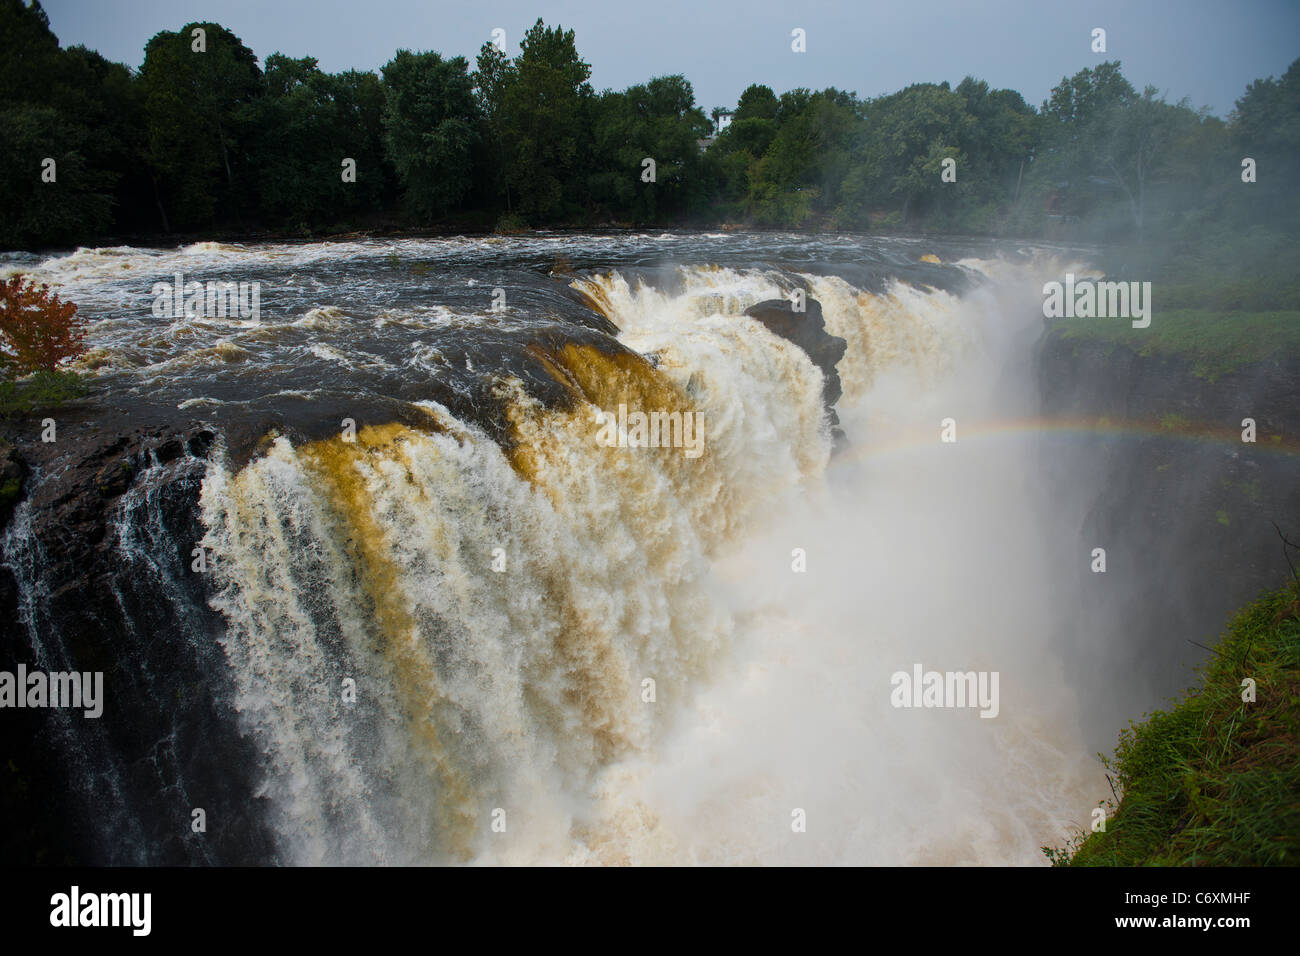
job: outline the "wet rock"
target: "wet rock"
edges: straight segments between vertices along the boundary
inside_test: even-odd
[[[848,348],[845,340],[826,331],[822,308],[818,301],[809,297],[805,301],[805,311],[796,311],[792,302],[785,299],[764,300],[747,309],[745,314],[762,322],[769,330],[801,348],[822,371],[824,376],[823,397],[824,406],[831,416],[832,432],[838,445],[842,444],[844,437],[832,408],[842,394],[842,384],[836,367]]]
[[[21,498],[27,471],[26,464],[11,445],[0,439],[0,530],[7,524],[14,508]]]
[[[185,446],[178,437],[172,437],[155,446],[153,450],[154,457],[161,464],[165,464],[178,458],[185,450]]]
[[[191,455],[201,458],[207,458],[216,437],[213,432],[205,428],[199,428],[190,433],[185,442],[185,447]]]
[[[8,717],[13,732],[0,736],[0,796],[0,816],[22,824],[0,830],[0,859],[23,864],[176,865],[272,862],[274,850],[258,791],[261,756],[240,732],[233,687],[219,642],[225,623],[209,603],[212,585],[207,575],[189,573],[191,551],[203,534],[198,505],[206,465],[193,451],[208,451],[216,436],[199,423],[159,425],[118,434],[93,421],[68,421],[53,444],[16,436],[13,449],[0,443],[0,475],[12,461],[31,467],[23,490],[31,508],[21,534],[10,534],[0,575],[0,658],[41,670],[37,648],[61,669],[104,673],[105,710],[99,719],[82,721],[70,737],[49,709],[24,710]],[[224,822],[219,832],[200,838],[187,828],[192,794],[202,794],[207,813]],[[161,464],[145,487],[134,479],[156,460]]]
[[[123,460],[109,463],[103,467],[95,477],[95,485],[101,497],[107,498],[116,497],[124,493],[129,486],[134,476],[135,472],[130,462]]]

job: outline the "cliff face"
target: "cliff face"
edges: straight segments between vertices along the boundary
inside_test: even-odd
[[[144,428],[105,436],[93,422],[69,420],[50,444],[19,434],[13,453],[27,472],[21,500],[4,527],[6,559],[0,570],[0,639],[5,669],[104,672],[103,715],[89,719],[78,710],[6,709],[0,813],[20,825],[5,828],[0,852],[7,860],[42,863],[181,864],[262,861],[271,850],[253,789],[259,756],[241,736],[223,677],[220,617],[207,606],[205,577],[191,571],[191,552],[201,535],[197,505],[207,457],[215,436],[201,426]],[[193,809],[205,810],[208,830],[202,840],[191,831]]]
[[[1187,688],[1189,667],[1207,654],[1189,642],[1211,644],[1236,609],[1290,578],[1276,526],[1295,541],[1300,528],[1300,356],[1279,356],[1276,361],[1246,365],[1211,382],[1195,375],[1192,362],[1171,355],[1143,355],[1127,347],[1066,339],[1058,328],[1039,342],[1037,365],[1043,412],[1047,418],[1073,420],[1084,426],[1066,455],[1049,466],[1054,481],[1085,482],[1090,505],[1079,532],[1084,543],[1107,550],[1106,582],[1076,559],[1075,566],[1112,615],[1104,620],[1122,622],[1122,651],[1103,653],[1090,626],[1101,619],[1089,608],[1073,609],[1066,627],[1072,630],[1066,654],[1075,670],[1104,689],[1132,674],[1146,675],[1148,694],[1133,701],[1139,712]],[[1256,420],[1256,442],[1242,442],[1242,419]]]
[[[1300,436],[1300,355],[1279,354],[1273,361],[1252,363],[1222,374],[1212,381],[1197,375],[1192,360],[1170,355],[1144,355],[1124,345],[1067,338],[1062,327],[1047,332],[1040,344],[1037,363],[1044,413],[1050,416],[1074,413],[1117,418],[1136,423],[1156,421],[1171,414],[1225,432],[1236,432],[1239,439],[1242,418],[1253,417],[1258,425],[1258,445],[1265,448],[1276,435],[1294,443]]]

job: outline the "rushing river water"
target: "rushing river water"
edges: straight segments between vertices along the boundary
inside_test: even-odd
[[[63,257],[9,256],[0,266],[50,282],[93,321],[80,367],[94,387],[86,416],[201,422],[218,437],[211,460],[193,459],[209,607],[221,615],[221,686],[263,763],[254,769],[275,842],[270,858],[287,863],[1031,863],[1081,825],[1108,788],[1078,729],[1082,711],[1062,665],[1052,543],[1072,534],[1082,505],[1043,480],[1045,447],[1031,430],[1006,427],[1038,414],[1030,351],[1042,327],[1041,282],[1079,265],[1063,251],[940,241],[724,235],[577,235],[79,250]],[[839,450],[824,403],[824,373],[805,352],[744,311],[799,290],[820,305],[827,332],[842,339]],[[925,671],[997,673],[1000,700],[990,720],[974,709],[894,707],[891,675]],[[155,553],[168,533],[151,514],[147,483],[123,496],[116,528],[123,565],[156,577],[157,602],[190,601]],[[700,454],[602,441],[599,412],[620,408],[699,415]],[[4,538],[4,562],[21,582],[26,636],[41,657],[40,548],[22,507]],[[157,284],[256,283],[256,315],[168,314]],[[256,446],[230,453],[228,431],[269,421]],[[103,824],[130,843],[132,807],[118,805]],[[116,858],[150,861],[147,845]],[[958,440],[940,440],[949,418]]]

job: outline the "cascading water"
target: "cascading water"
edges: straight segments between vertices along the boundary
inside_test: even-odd
[[[199,546],[210,563],[206,604],[220,614],[226,685],[242,731],[263,757],[255,772],[274,845],[270,857],[289,863],[806,863],[1033,863],[1096,803],[1099,775],[1075,735],[1071,700],[1054,645],[1051,599],[1032,583],[1043,561],[1044,514],[1070,515],[1033,482],[1037,448],[969,439],[940,444],[939,421],[951,415],[973,437],[983,421],[1033,411],[1030,392],[1008,384],[1008,362],[1027,362],[1036,306],[998,289],[1033,288],[1034,265],[1016,265],[1026,281],[995,286],[982,273],[1013,268],[969,260],[960,268],[972,287],[964,295],[892,279],[863,287],[828,272],[741,264],[679,267],[669,282],[642,281],[634,268],[594,269],[564,281],[616,328],[622,352],[575,338],[527,346],[566,401],[547,403],[507,368],[452,392],[497,401],[503,422],[495,432],[433,397],[409,398],[414,419],[361,423],[353,435],[269,432],[251,457],[228,455],[220,438],[202,481]],[[257,366],[267,342],[282,341],[362,377],[454,368],[480,377],[482,359],[452,357],[453,339],[428,340],[429,322],[386,304],[372,334],[426,336],[373,352],[301,336],[356,328],[333,305],[262,328],[223,327],[214,365]],[[846,340],[839,411],[850,445],[834,457],[820,369],[800,348],[743,314],[750,305],[783,297],[794,284],[822,305],[827,332]],[[891,708],[890,674],[918,663],[942,669],[1001,671],[1003,706],[997,721],[964,712]],[[597,413],[620,407],[701,415],[704,453],[602,444]],[[186,604],[161,525],[132,499],[124,504],[119,547],[171,607]],[[95,363],[157,370],[180,356],[138,340],[106,342]],[[232,404],[219,382],[176,406]],[[443,309],[437,327],[474,327],[472,316]],[[12,525],[4,549],[11,566],[21,551]],[[791,831],[793,810],[807,813],[807,833]]]

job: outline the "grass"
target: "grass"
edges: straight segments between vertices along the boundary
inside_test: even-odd
[[[1203,310],[1219,314],[1237,311],[1254,313],[1300,309],[1300,231],[1291,223],[1267,225],[1240,222],[1217,226],[1204,222],[1188,225],[1179,233],[1167,233],[1149,242],[1113,242],[1102,247],[1096,264],[1105,270],[1108,279],[1151,280],[1158,308],[1170,310]]]
[[[1265,595],[1238,614],[1203,668],[1203,685],[1166,711],[1157,711],[1121,732],[1115,757],[1103,760],[1122,797],[1104,832],[1083,835],[1067,848],[1042,848],[1054,865],[1089,866],[1187,866],[1300,865],[1300,586],[1293,584]],[[1254,701],[1243,700],[1246,679],[1254,680]]]
[[[29,413],[34,410],[53,409],[86,393],[86,385],[76,373],[64,371],[52,372],[38,372],[21,380],[5,379],[0,381],[0,420]]]
[[[1174,356],[1190,362],[1193,374],[1211,382],[1248,364],[1277,361],[1280,356],[1300,354],[1300,311],[1246,312],[1223,312],[1187,309],[1171,311],[1161,311],[1157,304],[1148,329],[1135,329],[1127,319],[1059,319],[1054,326],[1065,342],[1122,345],[1143,356]]]
[[[1099,345],[1112,350],[1122,346],[1144,356],[1175,357],[1190,363],[1193,375],[1212,382],[1249,364],[1278,362],[1279,358],[1300,354],[1300,233],[1292,224],[1189,223],[1150,242],[1112,242],[1099,248],[1096,263],[1110,281],[1151,281],[1153,309],[1149,328],[1135,330],[1128,319],[1060,319],[1052,329],[1077,350],[1080,345]]]

